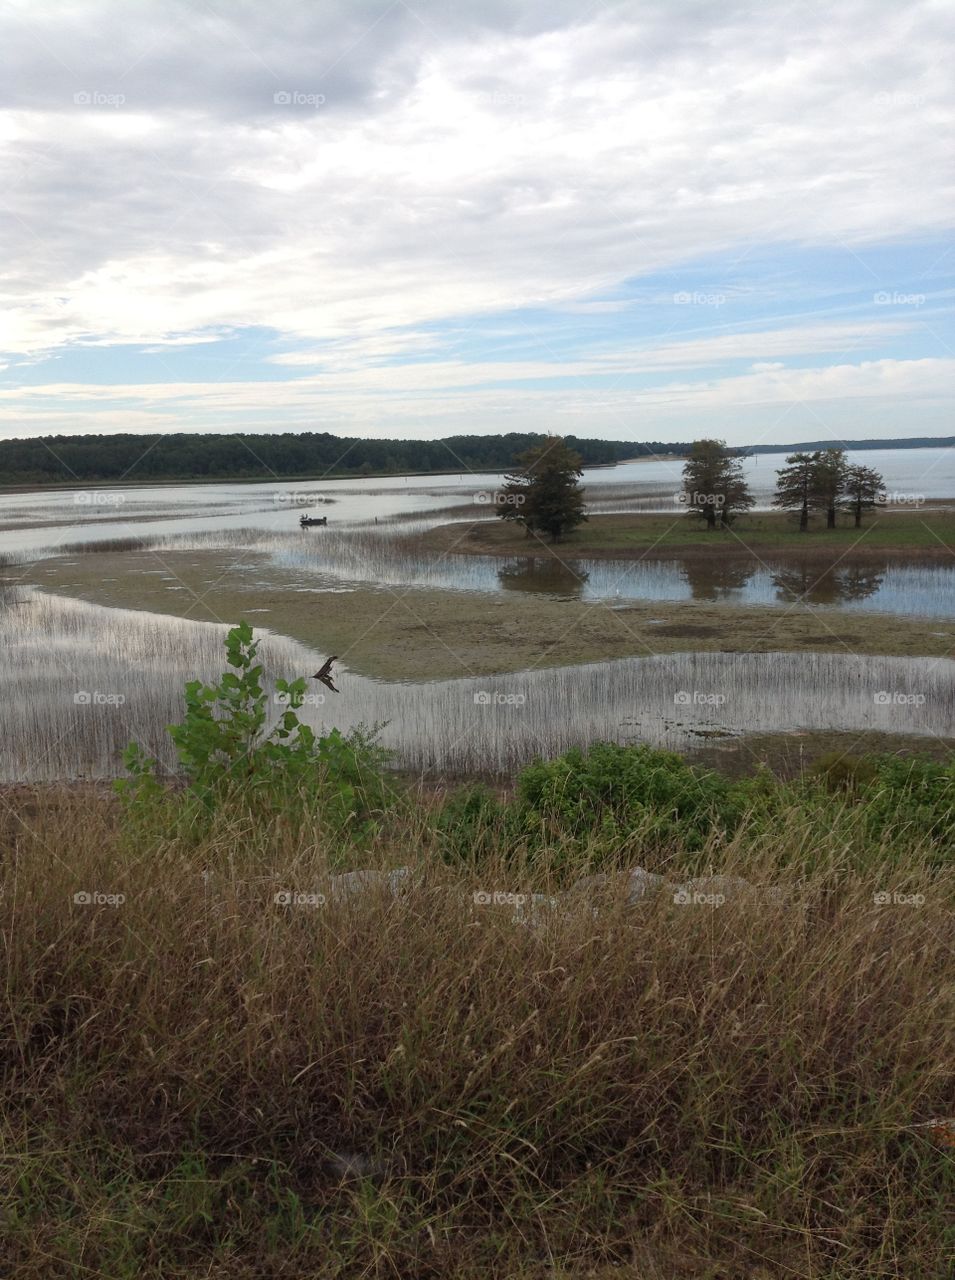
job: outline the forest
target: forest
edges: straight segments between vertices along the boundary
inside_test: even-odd
[[[0,441],[0,484],[66,484],[76,481],[266,480],[272,478],[379,475],[411,472],[500,471],[510,467],[516,455],[544,441],[544,434],[465,435],[433,440],[351,438],[312,432],[271,434],[188,434],[54,436]],[[689,445],[580,439],[569,435],[566,443],[589,465],[611,464],[627,459],[656,454],[683,455]]]

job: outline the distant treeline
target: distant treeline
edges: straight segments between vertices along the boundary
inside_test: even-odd
[[[426,472],[505,471],[513,466],[516,456],[546,439],[543,434],[465,435],[433,440],[381,440],[341,437],[326,433],[285,433],[281,434],[212,434],[51,436],[0,441],[0,485],[85,482],[150,481],[342,477]],[[567,435],[566,444],[581,455],[585,465],[606,465],[650,455],[686,456],[691,443],[631,442],[585,439]],[[758,445],[733,451],[741,453],[788,453],[846,446],[855,450],[955,445],[955,437],[850,441],[821,441],[782,445]]]
[[[438,440],[377,440],[337,437],[328,433],[213,435],[209,434],[56,436],[0,441],[0,484],[126,480],[130,482],[207,479],[256,479],[387,474],[414,472],[501,471],[511,468],[517,455],[545,440],[545,435],[533,433],[450,437]],[[567,436],[567,444],[581,455],[586,465],[601,465],[653,454],[684,455],[689,444],[642,443],[586,439]]]
[[[901,449],[931,447],[955,447],[955,437],[936,438],[920,437],[921,438],[898,439],[826,440],[786,444],[764,444],[748,447],[740,451],[746,454],[785,453],[821,451],[828,449],[844,449],[852,451],[861,451],[877,449]]]

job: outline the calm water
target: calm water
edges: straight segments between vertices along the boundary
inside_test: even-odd
[[[365,585],[490,592],[545,594],[558,598],[617,602],[685,602],[694,600],[731,605],[798,606],[943,619],[955,619],[955,556],[935,562],[910,564],[873,553],[863,561],[840,561],[830,568],[810,560],[704,556],[630,561],[568,557],[562,547],[555,548],[559,559],[533,555],[504,560],[494,557],[422,552],[416,536],[430,522],[417,519],[399,524],[333,526],[320,530],[271,532],[254,528],[212,530],[151,536],[144,541],[154,551],[225,550],[253,553],[242,563],[246,581],[260,585],[265,597],[275,580],[275,567],[280,568],[287,583],[304,591],[342,591]],[[112,550],[113,541],[94,541],[81,546]]]
[[[566,599],[629,601],[704,601],[735,605],[803,605],[946,619],[955,618],[955,561],[911,566],[875,556],[865,562],[845,562],[828,569],[817,564],[736,558],[701,557],[676,560],[619,561],[581,558],[551,560],[530,556],[508,560],[479,556],[421,556],[402,548],[402,541],[372,534],[337,538],[332,534],[317,545],[313,538],[273,539],[259,543],[273,561],[302,574],[301,585],[331,586],[338,582],[371,583],[489,592],[542,593]],[[249,575],[268,585],[269,569],[250,566]]]
[[[646,742],[680,751],[714,735],[786,730],[878,731],[938,738],[955,737],[955,662],[945,659],[856,657],[844,654],[757,654],[684,653],[478,678],[415,683],[375,681],[341,669],[338,695],[315,693],[301,716],[317,728],[386,722],[381,739],[404,767],[439,771],[510,770],[530,759],[601,739],[625,743]],[[223,627],[128,611],[107,609],[27,591],[16,605],[0,609],[0,640],[6,656],[0,670],[0,781],[116,776],[124,746],[134,738],[172,767],[173,759],[165,726],[182,718],[182,689],[187,678],[215,679],[223,668]],[[293,641],[265,632],[260,651],[268,682],[313,672],[325,657]]]
[[[315,505],[315,513],[329,516],[330,524],[367,524],[416,512],[435,512],[434,521],[446,521],[448,507],[472,505],[501,484],[500,473],[463,473],[456,475],[251,484],[221,483],[0,494],[0,552],[20,553],[58,547],[71,542],[145,534],[156,535],[249,528],[276,533],[295,529],[301,512]],[[631,463],[586,471],[584,478],[592,510],[680,511],[675,496],[681,489],[682,461],[675,459]],[[866,451],[847,455],[883,473],[890,492],[906,497],[955,498],[955,449],[925,449]],[[768,506],[784,455],[765,455],[745,460],[745,471],[760,506]]]

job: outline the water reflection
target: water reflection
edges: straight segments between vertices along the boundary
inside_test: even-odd
[[[821,569],[818,565],[800,564],[774,568],[772,578],[780,600],[787,603],[799,600],[814,604],[838,604],[866,599],[881,590],[889,565],[885,562],[878,566],[865,564],[850,564]]]
[[[538,551],[502,560],[492,556],[436,552],[421,541],[421,528],[394,525],[361,527],[344,523],[322,530],[267,533],[251,528],[152,538],[149,545],[159,551],[224,550],[241,553],[250,573],[254,573],[257,556],[264,587],[269,586],[271,563],[309,580],[303,586],[331,589],[338,583],[488,592],[503,590],[591,601],[703,601],[745,606],[812,606],[944,619],[955,618],[955,570],[950,561],[912,562],[883,556],[843,562],[830,569],[817,557],[767,561],[747,555],[707,555],[623,560],[555,557]],[[132,549],[129,538],[96,545]]]
[[[507,561],[498,571],[498,578],[501,588],[524,592],[553,594],[565,597],[581,597],[590,575],[582,566],[575,562],[563,563],[555,559],[542,559],[532,556]]]
[[[681,562],[679,568],[690,588],[693,599],[716,601],[723,599],[732,592],[741,592],[753,576],[758,566],[753,560],[730,559],[728,560],[703,558],[692,560],[688,559]]]

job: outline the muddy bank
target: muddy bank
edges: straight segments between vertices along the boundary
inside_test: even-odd
[[[294,570],[278,567],[266,554],[240,551],[160,551],[102,553],[44,560],[18,570],[20,581],[101,605],[150,611],[193,620],[233,624],[243,618],[323,652],[339,654],[354,671],[386,679],[435,679],[508,672],[616,658],[688,651],[744,653],[825,651],[906,656],[947,656],[955,646],[955,623],[884,615],[758,606],[740,607],[701,601],[589,602],[528,593],[490,593],[360,585],[316,586]]]

